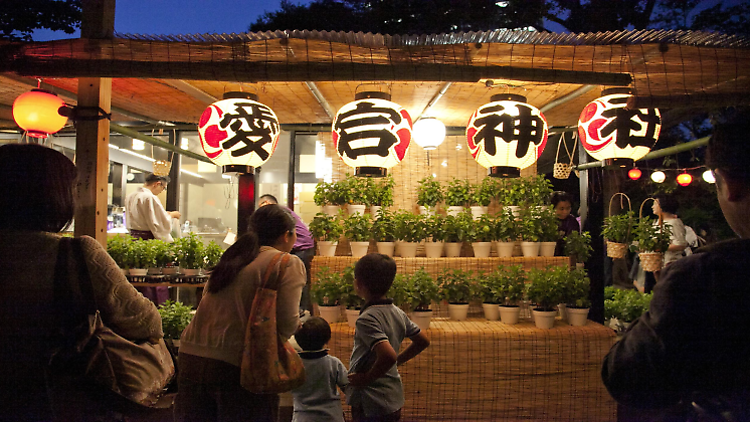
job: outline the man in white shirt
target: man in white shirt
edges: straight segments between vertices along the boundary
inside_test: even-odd
[[[174,241],[171,235],[172,218],[180,218],[181,214],[177,211],[166,212],[157,195],[165,190],[169,182],[169,177],[151,174],[146,177],[144,185],[126,198],[126,223],[131,236],[145,240],[152,239],[158,239],[168,242]]]

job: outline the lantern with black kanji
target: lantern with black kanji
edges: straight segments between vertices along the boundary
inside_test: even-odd
[[[337,113],[332,125],[332,140],[335,148],[345,164],[355,168],[355,175],[379,177],[387,175],[387,170],[401,162],[408,150],[412,137],[412,122],[409,113],[399,105],[390,101],[390,95],[382,92],[363,92],[355,94],[355,100],[343,106]]]
[[[215,164],[222,167],[224,172],[252,173],[254,168],[262,165],[270,158],[276,148],[280,134],[280,125],[277,117],[271,108],[257,101],[257,96],[249,93],[237,92],[227,92],[223,99],[212,104],[204,111],[200,118],[198,130],[202,147],[207,157]]]
[[[482,166],[490,170],[490,176],[501,177],[518,177],[521,170],[534,164],[541,155],[547,143],[548,127],[546,119],[540,110],[526,102],[526,97],[512,94],[500,94],[491,96],[491,102],[481,106],[473,113],[466,128],[467,144],[474,159]]]
[[[34,89],[29,92],[23,94],[16,98],[12,107],[13,117],[19,127],[25,130],[29,137],[41,138],[45,138],[50,134],[54,134],[63,128],[67,121],[67,117],[63,116],[59,112],[61,108],[66,108],[64,101],[55,94],[46,90],[38,89]]]
[[[589,103],[581,113],[578,124],[578,132],[583,148],[594,158],[604,162],[605,166],[633,167],[634,161],[648,154],[657,141],[660,133],[661,125],[661,117],[658,109],[626,109],[627,101],[632,95],[630,89],[620,88],[614,88],[602,91],[603,96]]]

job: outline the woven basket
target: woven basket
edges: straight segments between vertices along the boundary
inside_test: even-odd
[[[568,179],[572,170],[572,166],[570,164],[562,163],[555,163],[553,167],[553,177],[560,179]]]
[[[153,174],[160,176],[167,176],[170,171],[172,162],[168,161],[162,160],[158,160],[153,163]]]
[[[643,252],[639,253],[640,263],[644,271],[653,272],[659,271],[662,267],[663,259],[663,252]]]
[[[624,258],[628,249],[628,245],[624,243],[619,243],[607,241],[607,256],[611,258],[618,259]]]

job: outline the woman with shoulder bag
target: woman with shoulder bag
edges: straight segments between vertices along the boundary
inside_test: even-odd
[[[60,152],[35,144],[7,144],[0,147],[0,279],[0,345],[0,364],[3,374],[0,379],[0,421],[106,420],[114,416],[112,404],[105,402],[90,389],[78,388],[78,384],[58,385],[50,374],[50,360],[63,345],[72,339],[66,338],[65,323],[86,321],[87,313],[78,282],[80,278],[86,278],[103,323],[117,335],[134,342],[157,342],[163,335],[160,315],[153,303],[137,292],[102,246],[89,236],[69,240],[59,234],[73,219],[76,166]],[[70,291],[60,291],[59,278],[65,278],[71,287]],[[69,263],[80,260],[80,265],[59,265],[60,261]],[[122,416],[122,411],[118,409],[116,417]]]
[[[278,256],[290,252],[296,240],[295,221],[289,211],[277,205],[267,205],[256,210],[250,218],[249,232],[241,237],[225,252],[216,268],[212,271],[203,296],[193,319],[182,335],[178,361],[178,392],[175,403],[175,421],[275,421],[277,416],[279,399],[278,394],[254,394],[242,387],[241,380],[241,368],[247,326],[256,292],[275,265],[286,265],[278,271],[276,303],[276,328],[281,338],[287,340],[297,330],[299,322],[299,303],[302,289],[306,282],[305,266],[297,256],[289,255],[280,261]]]

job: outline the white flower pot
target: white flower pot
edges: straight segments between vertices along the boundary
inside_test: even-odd
[[[347,208],[348,208],[348,211],[349,215],[354,215],[355,213],[359,213],[360,215],[364,215],[366,206],[362,204],[349,204]]]
[[[567,322],[572,326],[585,326],[587,323],[587,317],[589,312],[589,308],[567,308],[566,312],[567,316]]]
[[[521,241],[521,247],[523,256],[527,258],[532,257],[538,257],[539,253],[540,243],[538,242],[531,242]]]
[[[348,326],[352,328],[356,328],[356,322],[358,318],[360,311],[361,310],[355,309],[346,309],[346,314]]]
[[[161,268],[157,267],[151,267],[147,269],[147,274],[150,275],[161,275]]]
[[[521,308],[518,306],[508,306],[500,305],[499,310],[500,317],[502,322],[506,324],[511,325],[517,324],[519,319]]]
[[[473,242],[472,246],[474,253],[475,258],[489,258],[490,254],[492,242]]]
[[[367,242],[350,242],[350,246],[353,258],[354,257],[361,257],[367,254],[367,253],[369,246],[369,241],[365,241]]]
[[[432,314],[431,310],[427,311],[413,311],[410,317],[413,322],[418,325],[421,330],[425,330],[429,329],[430,322]]]
[[[416,257],[416,252],[418,243],[414,242],[402,242],[399,247],[401,257]]]
[[[395,246],[395,242],[376,242],[378,253],[386,255],[393,257],[394,255]]]
[[[469,308],[469,304],[455,304],[449,303],[448,308],[450,320],[461,321],[466,320]]]
[[[486,206],[472,206],[470,207],[473,219],[476,220],[482,215],[488,214],[487,213],[488,207]]]
[[[532,311],[535,324],[537,328],[546,329],[550,329],[554,326],[554,322],[557,315],[557,311],[542,311],[535,309]]]
[[[372,219],[376,219],[379,211],[381,210],[382,206],[381,206],[374,205],[370,206],[370,215]]]
[[[446,242],[445,245],[445,249],[446,257],[460,257],[462,244],[461,242]]]
[[[320,316],[324,319],[330,324],[338,322],[339,317],[341,313],[341,308],[337,305],[333,306],[317,306],[320,312]]]
[[[195,269],[181,268],[181,271],[182,275],[188,277],[192,277],[200,275],[201,269]]]
[[[132,276],[146,276],[148,272],[148,269],[144,268],[133,268],[129,269],[129,275]]]
[[[499,305],[495,303],[483,303],[482,305],[484,313],[486,319],[490,321],[496,321],[499,319],[500,315],[499,309]]]
[[[425,253],[427,258],[441,258],[443,251],[443,242],[425,242],[424,249],[425,247]]]
[[[514,206],[510,205],[512,206],[505,206],[510,209],[511,212],[514,217],[518,217],[520,213],[520,206]]]
[[[499,257],[512,257],[514,248],[515,248],[516,242],[505,242],[499,241],[494,243]]]
[[[162,274],[165,275],[175,275],[178,271],[177,272],[178,268],[173,266],[171,267],[163,267],[162,270]]]
[[[555,252],[556,244],[556,242],[540,242],[540,249],[539,256],[546,257],[553,257]]]
[[[448,215],[454,216],[458,216],[465,208],[462,206],[449,206],[447,212]]]
[[[336,216],[341,208],[337,205],[326,205],[322,207],[324,213],[330,216]]]
[[[435,207],[431,207],[419,206],[420,212],[420,214],[424,215],[433,216],[435,215],[436,211],[435,212]]]
[[[322,256],[335,256],[336,248],[339,242],[329,241],[318,241],[317,244],[318,244],[319,254]]]
[[[567,311],[566,313],[567,306],[565,303],[561,303],[559,304],[558,305],[558,313],[562,321],[567,321]]]

